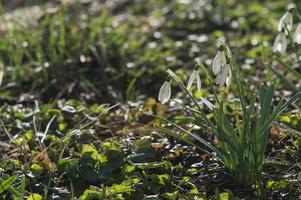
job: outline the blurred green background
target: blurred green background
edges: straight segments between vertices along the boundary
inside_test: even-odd
[[[2,102],[31,101],[36,99],[46,102],[59,98],[70,98],[82,100],[89,102],[124,102],[130,100],[146,99],[148,97],[156,97],[159,88],[165,78],[164,71],[168,68],[175,70],[185,78],[185,71],[192,70],[195,64],[194,59],[198,57],[209,67],[217,48],[217,39],[225,39],[230,45],[247,74],[258,75],[262,72],[264,58],[270,56],[268,51],[276,33],[277,21],[287,7],[288,1],[276,1],[270,0],[260,1],[210,0],[193,1],[189,0],[150,0],[146,1],[136,0],[110,0],[106,1],[80,0],[45,1],[36,1],[2,1],[0,25],[0,59],[4,68],[4,80],[0,90],[0,98]],[[301,5],[296,1],[296,6]]]

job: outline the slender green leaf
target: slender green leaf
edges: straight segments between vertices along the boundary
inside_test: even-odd
[[[295,92],[299,92],[298,88],[296,87],[294,83],[293,83],[280,73],[272,67],[270,66],[268,66],[269,69],[278,76],[279,79],[284,83],[291,89]]]
[[[301,79],[301,73],[297,72],[292,66],[290,66],[281,59],[280,57],[276,56],[275,57],[276,61],[284,67],[287,71],[291,73],[299,80]]]
[[[12,185],[15,180],[16,180],[17,176],[15,175],[16,176],[12,176],[5,180],[6,181],[0,180],[1,184],[0,182],[0,193],[2,193],[8,189],[6,188],[8,188]]]

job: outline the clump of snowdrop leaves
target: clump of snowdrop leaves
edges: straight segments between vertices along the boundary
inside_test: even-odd
[[[216,82],[217,85],[222,86],[224,85],[229,86],[231,81],[232,75],[231,68],[229,64],[227,64],[227,60],[225,50],[225,46],[223,45],[221,45],[213,61],[212,68],[214,74],[217,75]],[[227,49],[226,49],[227,51],[229,50]],[[227,56],[230,57],[230,55]]]
[[[280,32],[276,37],[273,45],[273,51],[274,53],[278,52],[283,54],[284,53],[285,53],[287,48],[288,42],[287,38],[284,32]]]
[[[189,90],[194,82],[196,82],[197,88],[200,92],[201,88],[201,81],[198,69],[198,67],[196,67],[191,74],[187,84],[187,89]]]
[[[203,69],[212,88],[214,96],[214,104],[202,97],[199,102],[189,90],[196,81],[199,90],[200,86],[200,81],[198,69],[195,69],[191,74],[186,85],[172,70],[168,69],[167,72],[170,78],[183,88],[191,102],[187,106],[182,104],[185,111],[195,117],[195,121],[201,129],[213,135],[217,140],[219,145],[216,146],[198,135],[193,129],[186,129],[174,122],[165,118],[159,116],[153,115],[155,117],[179,130],[176,133],[167,127],[161,126],[156,127],[162,132],[174,136],[190,144],[195,145],[199,149],[213,157],[219,162],[224,165],[230,174],[243,185],[252,188],[257,185],[259,195],[264,189],[264,183],[262,180],[262,173],[265,155],[265,151],[272,124],[285,109],[287,107],[301,97],[301,92],[297,93],[286,102],[282,99],[275,105],[273,101],[274,87],[262,85],[259,91],[249,89],[239,77],[239,68],[235,57],[231,52],[225,42],[220,47],[216,57],[215,56],[212,68],[213,72],[216,76],[216,83],[221,86],[230,84],[231,78],[233,74],[233,85],[238,94],[241,113],[238,117],[242,120],[230,121],[225,111],[224,101],[220,99],[211,80],[212,80],[204,65],[197,59],[198,66]],[[162,86],[159,93],[159,101],[165,103],[169,100],[171,92],[171,81],[167,79]],[[188,140],[187,136],[194,139],[192,141]],[[203,109],[205,104],[209,109]]]
[[[168,80],[165,81],[161,87],[159,91],[158,100],[163,104],[167,103],[169,100],[171,96],[171,81],[169,77]]]

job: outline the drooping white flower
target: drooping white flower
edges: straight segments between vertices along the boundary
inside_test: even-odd
[[[201,89],[201,81],[199,73],[197,69],[195,69],[190,76],[189,81],[188,79],[187,89],[189,90],[194,82],[196,82],[198,90],[200,91]]]
[[[296,28],[296,30],[295,30],[293,39],[295,43],[300,44],[301,44],[301,23],[299,23]]]
[[[287,48],[287,43],[288,43],[285,33],[281,32],[276,36],[273,46],[273,52],[276,52],[285,53],[285,52]]]
[[[165,81],[161,87],[159,91],[158,100],[163,104],[164,104],[169,101],[171,94],[171,85],[170,81]]]
[[[292,30],[293,24],[293,15],[291,11],[287,11],[281,18],[279,21],[278,26],[278,30],[279,32],[285,30],[285,33],[287,33],[287,30],[290,31]]]
[[[217,85],[222,86],[226,84],[228,87],[229,85],[231,80],[232,74],[230,67],[229,63],[228,65],[227,63],[226,65],[222,67],[222,68],[217,75],[216,82]]]
[[[212,68],[213,72],[215,75],[218,74],[221,69],[225,64],[226,66],[226,58],[225,54],[223,50],[219,50],[216,55],[213,61]]]

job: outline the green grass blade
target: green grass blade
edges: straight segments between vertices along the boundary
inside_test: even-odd
[[[161,131],[166,134],[174,137],[187,143],[188,144],[189,144],[196,147],[197,148],[201,151],[202,151],[216,158],[222,163],[225,163],[220,159],[222,158],[218,157],[211,152],[207,151],[206,149],[202,148],[198,145],[191,141],[186,139],[187,138],[181,137],[182,136],[176,134],[172,131],[170,131],[170,130],[160,126],[157,126],[159,127],[155,127],[157,128]]]
[[[284,76],[278,72],[273,67],[269,66],[268,67],[272,72],[276,74],[277,77],[278,75],[278,78],[292,90],[296,93],[297,92],[299,92],[298,88],[296,87],[294,83],[293,83]]]
[[[20,194],[16,189],[12,187],[13,182],[16,180],[17,176],[17,175],[13,176],[12,176],[5,180],[4,180],[0,178],[0,194],[7,190],[9,192],[15,196],[16,197],[20,199],[24,198],[22,197],[24,196]]]
[[[0,184],[0,194],[7,190],[7,188],[8,188],[12,185],[15,180],[16,180],[17,176],[15,175],[16,176],[12,176],[5,180],[6,181],[0,180],[1,183]]]
[[[20,192],[23,197],[25,193],[26,184],[26,180],[25,175],[23,175],[20,187]]]
[[[285,109],[290,105],[292,104],[300,98],[301,98],[301,92],[296,93],[293,97],[292,97],[284,104],[283,105],[281,108],[280,112],[283,112],[284,110]]]
[[[217,149],[209,143],[200,137],[188,131],[175,123],[174,123],[171,121],[161,117],[154,115],[152,115],[152,116],[157,118],[161,120],[171,124],[172,125],[186,134],[190,136],[198,141],[203,144],[214,152],[216,152],[221,155]]]
[[[272,101],[274,90],[274,88],[273,87],[263,86],[260,89],[260,120],[263,125],[266,120],[267,120],[267,116],[271,113],[270,112]]]
[[[283,60],[279,57],[275,57],[276,61],[284,67],[287,71],[291,73],[299,80],[301,79],[301,73],[297,72],[294,68],[288,65],[287,63],[283,62]]]

